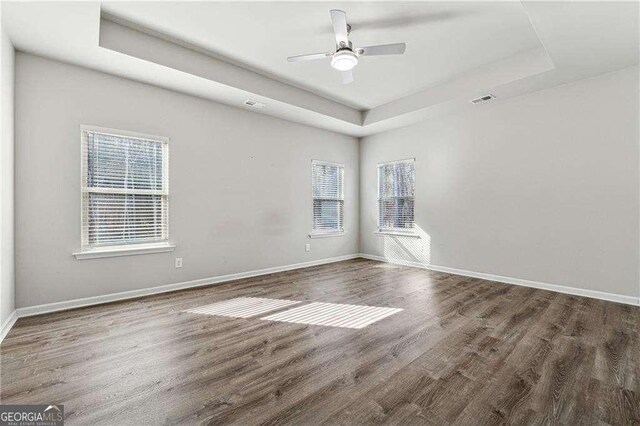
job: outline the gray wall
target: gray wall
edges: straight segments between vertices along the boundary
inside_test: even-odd
[[[16,58],[16,307],[22,307],[112,293],[358,253],[359,176],[357,139],[304,126],[27,54],[18,53]],[[80,124],[86,124],[170,137],[170,237],[177,245],[176,252],[78,261],[71,255],[80,249]],[[309,240],[306,235],[311,231],[311,159],[339,162],[345,165],[345,210],[346,236]],[[184,268],[174,269],[174,257],[184,257]],[[311,243],[311,252],[305,252],[305,243]]]
[[[0,193],[0,324],[3,324],[15,309],[14,283],[14,64],[15,54],[13,46],[5,32],[0,30],[1,35],[0,58],[1,93],[0,106]]]
[[[639,206],[638,71],[636,67],[515,98],[480,105],[463,115],[452,116],[365,138],[361,142],[361,252],[401,260],[631,296],[639,296]],[[420,229],[421,239],[375,236],[377,215],[376,180],[376,163],[412,157],[416,158],[416,222]]]
[[[362,252],[402,260],[631,296],[639,296],[638,68],[632,68],[524,96],[481,105],[468,112],[358,140],[19,52],[16,57],[16,306],[22,307],[144,288]],[[178,248],[172,253],[79,261],[72,258],[80,243],[80,152],[79,127],[82,123],[170,137],[170,233]],[[417,177],[416,218],[422,239],[376,236],[376,166],[379,162],[416,157]],[[311,222],[310,159],[343,162],[346,167],[346,237],[307,240]],[[173,257],[184,257],[184,268],[174,269]],[[3,166],[3,186],[12,176]],[[3,189],[3,225],[8,196]],[[2,285],[4,310],[5,293],[14,287]],[[307,241],[313,246],[309,254],[303,250]]]

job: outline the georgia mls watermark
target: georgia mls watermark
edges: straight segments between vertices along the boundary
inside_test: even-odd
[[[0,405],[0,426],[60,426],[64,424],[64,405]]]

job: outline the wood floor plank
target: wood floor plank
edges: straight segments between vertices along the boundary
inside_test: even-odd
[[[0,400],[3,404],[64,403],[68,424],[399,424],[640,424],[640,308],[506,284],[359,259],[346,261],[132,300],[20,319],[0,346]],[[188,309],[240,297],[251,297],[401,308],[399,312],[359,330],[261,320],[262,315],[243,319],[187,313]]]

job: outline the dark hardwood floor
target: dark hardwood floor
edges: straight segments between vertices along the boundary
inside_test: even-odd
[[[640,424],[640,308],[591,299],[359,259],[88,308],[19,319],[0,347],[2,404],[64,403],[68,424],[296,424],[352,424],[391,423],[480,425],[489,424]],[[227,299],[246,296],[392,307],[404,310],[360,330],[353,329],[190,314],[181,311]]]

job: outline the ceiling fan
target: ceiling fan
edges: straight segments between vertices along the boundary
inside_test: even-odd
[[[331,66],[335,69],[342,72],[343,84],[351,83],[354,79],[352,70],[358,63],[358,57],[363,56],[388,55],[401,54],[405,53],[406,43],[400,43],[353,48],[351,43],[348,38],[351,31],[351,26],[347,24],[345,11],[339,10],[330,10],[330,12],[336,43],[336,51],[332,52],[300,55],[286,58],[290,62],[295,62],[327,58],[331,58]]]

